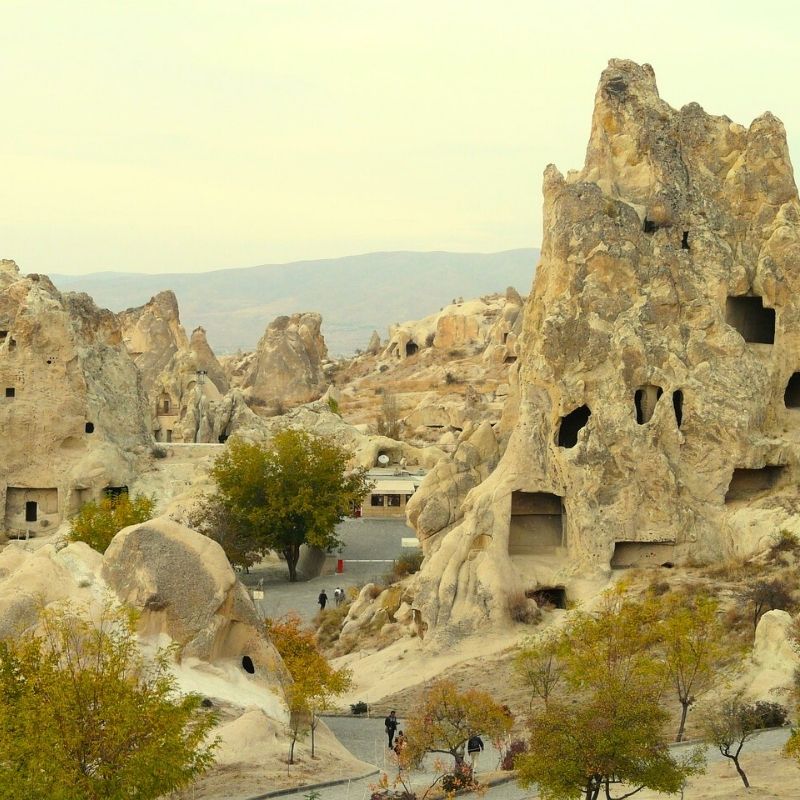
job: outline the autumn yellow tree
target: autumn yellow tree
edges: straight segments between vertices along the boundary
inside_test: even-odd
[[[669,682],[681,706],[681,714],[676,742],[683,740],[688,710],[698,699],[718,682],[723,664],[732,658],[733,652],[727,642],[726,630],[718,616],[718,602],[702,593],[691,596],[683,593],[674,593],[657,601],[657,609],[660,620],[657,629],[661,653]]]
[[[514,760],[522,786],[537,785],[542,800],[597,800],[601,793],[610,800],[626,798],[646,787],[665,793],[678,792],[686,778],[701,768],[702,758],[699,749],[680,761],[669,752],[666,731],[668,715],[659,703],[666,679],[664,664],[657,652],[657,620],[652,606],[627,600],[621,590],[609,592],[593,614],[576,614],[555,643],[546,642],[538,663],[545,666],[551,655],[558,662],[559,680],[554,686],[548,677],[547,702],[531,710],[529,718],[529,749]],[[541,666],[533,674],[541,675]]]
[[[71,541],[83,541],[99,553],[104,553],[114,536],[123,528],[146,521],[152,517],[155,503],[153,498],[143,495],[138,495],[131,499],[126,491],[117,496],[105,497],[98,502],[89,502],[83,505],[78,513],[70,522],[70,529],[68,537]]]
[[[0,800],[116,800],[133,797],[150,800],[188,785],[212,764],[214,744],[207,741],[216,717],[201,706],[201,698],[195,695],[181,696],[169,669],[167,651],[145,661],[140,653],[132,618],[127,612],[106,607],[98,619],[90,621],[82,610],[65,606],[42,611],[36,631],[0,642]]]
[[[265,621],[267,632],[283,661],[291,678],[284,687],[290,710],[290,732],[291,738],[289,764],[294,763],[294,751],[297,740],[306,731],[311,731],[311,754],[314,758],[314,738],[319,712],[329,710],[333,705],[335,700],[351,686],[351,672],[347,669],[334,669],[325,657],[320,653],[312,631],[303,629],[298,615],[290,614],[276,620],[269,619]]]

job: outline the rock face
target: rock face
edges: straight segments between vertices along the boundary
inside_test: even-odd
[[[60,294],[45,275],[21,276],[15,262],[4,261],[0,263],[0,431],[0,502],[4,510],[3,530],[10,535],[51,532],[67,516],[88,500],[97,499],[106,487],[128,486],[135,472],[135,461],[149,450],[152,440],[145,424],[145,402],[137,370],[124,348],[119,323],[111,312],[97,308],[86,294]]]
[[[695,103],[676,111],[659,98],[651,66],[613,60],[600,78],[585,166],[565,178],[551,165],[544,174],[544,250],[527,303],[504,427],[513,432],[497,469],[465,498],[462,523],[441,536],[421,572],[415,604],[432,631],[469,629],[489,619],[505,620],[508,593],[546,587],[565,588],[568,595],[586,575],[607,576],[611,568],[709,559],[751,552],[782,527],[795,528],[800,504],[797,487],[800,446],[800,211],[782,123],[767,113],[746,127],[707,114]]]
[[[322,317],[315,313],[302,313],[277,318],[270,323],[258,344],[254,359],[249,371],[241,384],[252,407],[259,412],[263,409],[268,414],[279,412],[288,406],[294,406],[317,399],[324,392],[328,382],[323,371],[323,363],[327,358],[327,348],[320,330]]]

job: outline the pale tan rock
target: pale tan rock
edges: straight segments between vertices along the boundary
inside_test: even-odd
[[[113,313],[96,307],[87,294],[60,294],[45,275],[21,276],[15,264],[6,260],[0,266],[0,431],[0,506],[4,511],[2,530],[17,535],[24,530],[36,535],[54,532],[63,519],[78,510],[85,501],[100,498],[103,488],[129,486],[139,462],[149,451],[152,441],[145,423],[145,402],[137,370],[123,346],[120,327]]]
[[[321,315],[314,313],[303,313],[279,317],[270,323],[258,344],[252,366],[241,384],[252,406],[259,412],[262,408],[269,414],[281,412],[286,408],[315,400],[323,394],[328,383],[323,370],[323,363],[327,358],[327,349],[321,331]]]
[[[508,444],[496,470],[468,494],[461,507],[462,522],[439,537],[420,574],[414,605],[435,636],[467,631],[489,621],[507,620],[507,594],[547,585],[571,590],[589,576],[610,576],[610,566],[623,550],[625,563],[653,564],[722,558],[745,549],[736,536],[742,525],[757,524],[746,538],[755,548],[784,527],[794,529],[800,507],[797,484],[800,457],[799,376],[800,356],[800,210],[782,124],[768,113],[745,128],[706,113],[695,103],[676,111],[659,99],[651,67],[612,60],[600,81],[584,169],[565,178],[551,165],[544,174],[544,246],[510,373],[511,392],[498,433]],[[449,492],[444,483],[434,491],[419,490],[411,508],[417,522],[428,519],[419,505],[427,494],[435,512],[419,538],[454,516],[439,498]]]

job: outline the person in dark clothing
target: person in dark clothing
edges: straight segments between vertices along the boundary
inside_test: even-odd
[[[392,749],[394,736],[398,726],[398,721],[396,717],[396,713],[393,709],[385,719],[385,726],[388,738],[388,745],[390,749]]]
[[[325,609],[327,603],[328,597],[324,589],[320,593],[318,597],[318,603],[322,611]]]
[[[475,734],[468,739],[467,750],[471,760],[471,766],[474,774],[476,772],[479,755],[484,749],[484,744],[479,735]]]

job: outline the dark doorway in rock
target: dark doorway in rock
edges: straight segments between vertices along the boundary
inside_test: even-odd
[[[27,501],[25,504],[25,522],[36,522],[38,517],[38,506],[37,502],[33,501]]]
[[[681,244],[681,248],[688,251],[690,247],[688,239],[689,237],[689,231],[684,231]]]
[[[218,441],[220,444],[224,444],[230,436],[226,433],[221,433],[218,437]]]
[[[167,444],[172,442],[172,438],[173,432],[171,429],[167,429],[166,432],[166,440]]]
[[[747,343],[773,344],[775,331],[775,309],[764,307],[762,298],[758,296],[737,296],[728,298],[726,305],[726,322],[737,330]]]
[[[407,358],[417,353],[419,348],[417,344],[412,340],[407,343],[405,349]]]
[[[658,400],[664,392],[661,387],[653,385],[645,385],[636,389],[634,396],[634,401],[637,423],[641,425],[647,423],[652,419]]]
[[[533,599],[539,607],[546,608],[550,608],[567,609],[567,604],[566,589],[562,586],[556,587],[540,587],[534,590],[528,590],[524,593],[528,599]]]
[[[2,343],[6,338],[8,334],[8,330],[0,330],[0,343]]]
[[[5,392],[5,397],[8,398],[14,398],[15,396],[15,388],[13,387],[6,387]]]
[[[739,468],[734,470],[725,498],[725,503],[747,500],[772,489],[777,485],[785,469],[785,465],[768,465],[759,469]]]
[[[800,408],[800,373],[794,372],[790,378],[787,384],[784,395],[784,403],[787,408]]]
[[[255,667],[253,662],[250,656],[246,655],[242,657],[242,669],[249,674],[255,674]]]
[[[563,545],[564,515],[562,497],[551,493],[516,491],[512,493],[509,540],[509,555],[522,555],[552,552]]]
[[[645,217],[643,224],[643,232],[647,234],[653,234],[658,229],[658,225],[654,221],[650,220]]]
[[[94,423],[90,422],[86,422],[85,425],[85,433],[90,434],[94,432]]]
[[[128,486],[108,486],[103,489],[104,496],[111,499],[115,499],[119,497],[123,494],[128,494]]]
[[[577,443],[578,432],[586,426],[591,415],[591,411],[588,406],[582,405],[561,418],[558,431],[558,447],[569,448],[574,447]]]
[[[677,425],[679,429],[682,425],[683,413],[683,391],[679,389],[672,392],[672,400]]]
[[[619,541],[615,543],[610,566],[614,568],[643,567],[652,567],[670,565],[674,564],[674,551],[675,545],[674,541],[652,542]]]

